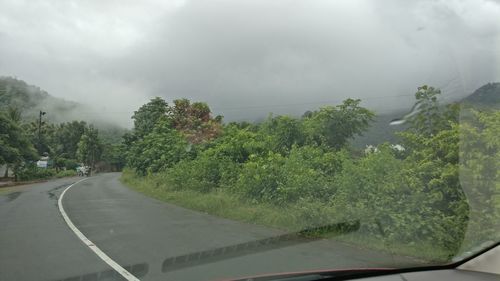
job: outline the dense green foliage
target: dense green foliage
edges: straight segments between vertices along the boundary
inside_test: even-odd
[[[30,180],[40,178],[50,178],[60,171],[67,170],[75,171],[78,166],[82,164],[96,168],[97,165],[102,170],[118,170],[124,167],[123,144],[103,140],[99,135],[99,131],[92,126],[82,121],[74,121],[60,124],[42,123],[39,129],[35,123],[25,123],[19,116],[16,109],[11,108],[6,111],[0,111],[0,165],[6,165],[7,169],[13,171],[16,180]],[[47,157],[50,168],[55,170],[41,168],[37,168],[35,164],[42,156]]]
[[[101,156],[103,148],[98,135],[98,130],[93,127],[94,126],[90,126],[86,128],[81,136],[77,146],[77,153],[78,159],[82,161],[85,164],[95,169],[95,165],[97,161]]]
[[[461,125],[459,133],[460,140],[460,147],[459,158],[460,160],[459,171],[460,182],[467,196],[470,212],[469,216],[470,218],[467,235],[467,240],[472,241],[490,241],[492,236],[498,238],[500,231],[500,120],[500,111],[487,112],[474,110],[469,110],[461,114]]]
[[[187,126],[184,116],[190,104],[187,100],[176,101],[173,108],[156,98],[142,108],[154,108],[153,104],[163,104],[162,114],[140,124],[155,124],[149,132],[139,128],[127,138],[127,165],[138,174],[153,180],[154,193],[176,194],[185,192],[206,198],[219,197],[257,206],[270,206],[293,214],[293,227],[311,227],[356,219],[362,223],[357,236],[381,241],[391,250],[397,250],[395,245],[433,245],[442,257],[451,257],[465,248],[499,234],[500,204],[498,197],[499,157],[498,147],[500,114],[488,111],[480,112],[455,104],[444,106],[438,104],[440,90],[423,85],[415,94],[416,101],[415,112],[407,116],[406,125],[399,135],[400,147],[385,143],[364,152],[349,146],[352,139],[366,131],[374,117],[373,113],[359,105],[361,100],[348,99],[339,105],[324,107],[298,118],[271,115],[261,124],[231,123],[217,128],[217,134],[209,135],[204,127],[210,127],[210,110],[203,107],[206,116],[198,126]],[[216,211],[205,203],[194,203],[196,209],[209,210],[216,214],[231,214],[231,211]],[[472,112],[468,119],[459,117],[465,112]],[[184,205],[193,205],[183,199],[179,199]],[[256,222],[268,223],[268,219],[262,218]],[[192,135],[206,136],[202,141]],[[471,182],[465,187],[463,180]]]
[[[33,163],[29,163],[24,166],[16,173],[18,180],[25,181],[35,180],[40,179],[48,179],[53,177],[56,176],[57,172],[55,169],[42,169],[37,167]]]
[[[165,170],[183,159],[191,158],[195,153],[192,146],[203,146],[219,135],[221,126],[221,117],[211,118],[209,107],[203,103],[190,103],[188,99],[174,100],[174,106],[169,106],[167,102],[158,97],[156,97],[133,113],[134,129],[132,133],[124,135],[127,164],[139,174],[143,175]]]
[[[17,120],[12,119],[9,115],[4,112],[0,112],[0,150],[1,148],[0,156],[0,164],[9,163],[15,164],[18,163],[24,159],[33,159],[37,156],[33,146],[29,142],[28,136],[26,134],[21,128]]]
[[[56,178],[69,177],[77,176],[77,172],[74,170],[62,170],[55,174],[55,176]]]
[[[99,130],[83,121],[54,122],[58,120],[65,120],[63,116],[68,116],[77,104],[56,99],[37,87],[29,85],[23,81],[7,77],[0,77],[0,165],[6,165],[7,171],[4,176],[8,176],[8,170],[13,171],[15,178],[22,180],[51,177],[62,170],[74,171],[76,167],[82,164],[103,170],[119,170],[124,167],[125,160],[122,150],[124,148],[121,142],[124,130],[113,126],[98,124],[103,129]],[[34,163],[42,157],[48,157],[49,167],[55,169],[54,174],[50,169],[36,168]],[[41,110],[46,111],[39,120]],[[65,172],[68,176],[73,172]]]
[[[384,120],[360,105],[361,100],[347,99],[341,104],[310,111],[300,117],[270,115],[261,123],[234,122],[223,124],[221,115],[213,118],[208,104],[183,99],[175,100],[170,104],[156,97],[133,113],[134,129],[124,134],[121,130],[99,129],[83,121],[53,123],[45,116],[40,124],[32,97],[47,95],[19,80],[1,78],[0,83],[0,165],[6,164],[19,180],[30,180],[74,175],[76,167],[82,163],[98,170],[121,170],[125,165],[136,174],[126,173],[128,183],[147,182],[149,186],[141,185],[143,191],[201,210],[238,219],[277,226],[293,230],[346,221],[358,220],[361,226],[355,235],[358,241],[367,241],[397,252],[403,244],[415,249],[432,245],[436,258],[448,258],[479,243],[500,238],[500,115],[495,106],[488,106],[478,101],[495,101],[498,84],[489,84],[477,91],[468,104],[439,105],[440,90],[426,86],[419,87],[415,95],[415,110],[406,116],[403,126],[387,131],[389,140],[398,139],[397,143],[381,143],[380,138],[386,131],[378,132],[378,138],[369,149],[354,148],[351,143],[364,134],[382,128],[372,120]],[[49,156],[50,169],[37,169],[35,162],[42,156]]]

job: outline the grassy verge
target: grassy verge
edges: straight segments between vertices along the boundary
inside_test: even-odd
[[[250,204],[241,200],[234,195],[223,192],[219,192],[201,193],[187,190],[183,191],[177,191],[169,190],[159,185],[159,179],[153,176],[140,178],[136,177],[132,172],[125,170],[122,175],[121,180],[124,184],[133,189],[144,194],[159,200],[175,204],[190,209],[211,214],[213,215],[254,224],[259,224],[276,227],[285,230],[297,230],[301,227],[294,218],[293,214],[289,212],[284,214],[282,209],[271,205],[255,204]]]
[[[9,193],[13,192],[13,187],[0,187],[0,196],[3,195],[9,194]]]
[[[63,170],[65,171],[60,171],[49,177],[38,178],[27,180],[15,181],[9,182],[6,184],[0,186],[0,196],[8,194],[15,191],[13,188],[19,186],[31,184],[44,182],[48,181],[52,179],[58,179],[68,177],[73,177],[77,176],[77,175],[76,171],[70,170]]]
[[[77,172],[74,170],[62,170],[58,172],[55,176],[56,178],[71,177],[77,176]]]
[[[273,205],[249,202],[241,199],[230,193],[222,191],[203,193],[187,190],[170,190],[161,175],[155,175],[144,177],[137,177],[132,171],[124,170],[120,181],[130,188],[153,198],[189,209],[207,213],[213,215],[238,221],[272,227],[292,232],[299,231],[307,227],[306,223],[308,218],[304,216],[305,212],[302,206],[296,206],[278,207]],[[359,248],[363,248],[388,252],[392,254],[412,257],[426,262],[447,262],[447,253],[438,249],[432,245],[420,243],[413,244],[393,243],[389,244],[379,238],[366,236],[356,232],[352,232],[346,235],[330,232],[328,233],[316,233],[312,235],[324,238],[329,238],[348,243]],[[323,210],[330,215],[332,210]]]

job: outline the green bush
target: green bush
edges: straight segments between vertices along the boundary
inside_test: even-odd
[[[77,174],[76,170],[61,170],[63,171],[59,171],[55,176],[57,178],[69,177],[76,176]]]
[[[312,199],[324,202],[328,202],[335,193],[335,188],[333,185],[333,178],[341,169],[343,160],[346,156],[346,151],[336,152],[332,151],[326,148],[314,146],[292,146],[288,156],[282,156],[281,154],[270,152],[265,156],[256,156],[252,158],[248,162],[244,164],[235,186],[234,190],[249,199],[264,202],[268,202],[283,205],[292,203],[306,199]]]
[[[294,146],[291,150],[282,167],[282,171],[283,181],[279,182],[278,193],[278,197],[281,203],[289,203],[304,199],[310,200],[311,199],[317,202],[329,202],[335,194],[336,189],[333,183],[334,177],[341,171],[344,158],[347,157],[347,152],[343,151],[339,152],[334,152],[324,147],[310,146],[304,146],[300,147]]]
[[[75,170],[79,165],[79,164],[76,160],[72,159],[65,159],[64,164],[64,166],[67,171],[71,170]]]
[[[207,152],[211,157],[222,158],[227,158],[234,162],[243,163],[249,160],[250,156],[254,155],[265,155],[272,150],[272,140],[271,136],[261,133],[252,132],[248,129],[240,129],[233,126],[228,126],[221,137],[215,140],[213,145],[209,148]]]
[[[285,158],[277,153],[270,152],[265,156],[259,156],[251,157],[249,161],[243,165],[241,173],[234,188],[234,191],[246,198],[256,201],[265,202],[277,201],[278,197],[278,190],[279,182],[283,182],[282,167],[285,162]]]
[[[127,154],[127,159],[129,167],[133,168],[138,174],[145,175],[149,173],[154,173],[166,170],[181,160],[190,156],[189,147],[186,139],[177,131],[169,127],[169,124],[165,122],[160,122],[155,127],[153,131],[144,137],[144,139],[138,140],[132,144]]]
[[[77,174],[75,170],[62,170],[58,172],[54,169],[39,168],[33,164],[28,164],[20,169],[17,174],[18,180],[25,181],[41,179],[60,178],[65,177],[76,176]]]
[[[229,158],[206,151],[193,160],[186,159],[181,161],[167,171],[167,180],[170,186],[171,187],[178,190],[185,189],[193,190],[202,192],[206,192],[218,188],[223,188],[231,185],[236,180],[238,173],[239,175],[240,164],[234,162]]]
[[[51,178],[55,176],[56,172],[54,169],[39,168],[35,165],[34,164],[30,164],[21,168],[17,173],[17,179],[22,181],[26,181],[40,179],[46,179]]]

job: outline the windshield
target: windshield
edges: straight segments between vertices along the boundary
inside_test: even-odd
[[[230,280],[251,276],[339,270],[409,268],[458,262],[500,241],[500,2],[491,0],[431,1],[232,1],[155,1],[0,1],[0,280]]]

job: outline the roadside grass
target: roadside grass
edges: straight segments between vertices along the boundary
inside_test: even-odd
[[[14,191],[13,188],[15,187],[0,187],[0,196],[3,195],[9,194],[10,193]]]
[[[16,191],[15,187],[19,187],[25,185],[43,182],[49,181],[50,180],[64,178],[69,177],[73,177],[77,176],[77,175],[76,171],[70,170],[64,170],[57,173],[56,172],[53,176],[44,178],[38,178],[27,180],[15,181],[9,182],[6,184],[2,186],[0,186],[0,196],[10,194],[8,193],[14,192]]]
[[[124,170],[121,177],[121,181],[127,186],[139,192],[159,200],[181,206],[185,208],[207,213],[213,215],[254,224],[259,224],[276,227],[285,230],[299,230],[301,227],[290,212],[283,214],[284,209],[269,205],[260,204],[256,205],[245,202],[233,195],[226,192],[218,191],[206,193],[201,193],[194,191],[187,190],[179,191],[170,190],[160,182],[159,176],[136,177],[132,171]]]
[[[74,170],[62,170],[58,172],[55,176],[56,178],[71,177],[77,176],[77,172]]]
[[[120,179],[122,183],[134,190],[156,199],[186,208],[233,220],[276,228],[288,232],[297,232],[309,227],[310,220],[304,216],[304,209],[299,206],[280,207],[269,204],[256,203],[243,200],[235,195],[221,190],[204,193],[188,190],[172,190],[165,184],[165,180],[160,173],[144,177],[137,177],[133,171],[125,169]],[[449,254],[443,250],[439,249],[432,245],[423,243],[414,244],[387,242],[380,238],[367,236],[355,231],[347,234],[337,231],[319,231],[306,234],[318,238],[332,239],[346,243],[359,248],[382,251],[395,255],[410,257],[421,263],[443,263],[449,261]],[[324,209],[325,213],[333,219],[332,210]]]

